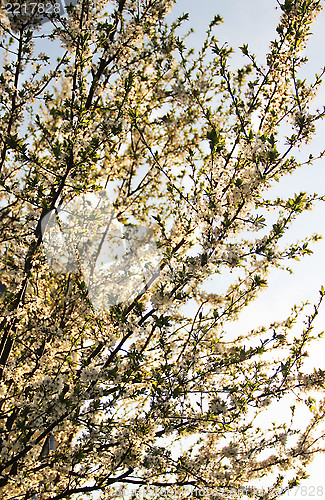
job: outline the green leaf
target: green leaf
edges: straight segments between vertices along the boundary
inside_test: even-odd
[[[248,56],[248,44],[243,44],[243,45],[238,48],[242,51],[242,53],[247,56]]]

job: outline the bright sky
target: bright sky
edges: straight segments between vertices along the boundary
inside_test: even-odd
[[[313,210],[303,215],[290,231],[289,235],[293,241],[316,232],[324,235],[324,240],[317,243],[313,254],[290,266],[294,270],[294,274],[276,270],[270,276],[268,289],[252,304],[244,312],[236,327],[248,330],[264,324],[287,317],[292,306],[308,299],[312,303],[318,299],[318,291],[325,282],[325,268],[323,258],[325,247],[325,206],[321,204]],[[173,17],[183,12],[189,12],[190,18],[187,26],[196,29],[189,39],[193,46],[200,47],[209,22],[215,14],[220,14],[224,20],[217,33],[220,44],[227,42],[235,49],[244,43],[248,43],[250,50],[256,54],[260,62],[264,63],[264,56],[268,49],[269,41],[274,38],[279,11],[274,9],[277,2],[268,0],[230,0],[226,2],[219,0],[179,0],[172,14]],[[325,181],[325,160],[324,158],[313,167],[302,168],[293,175],[283,179],[273,190],[274,196],[292,195],[296,192],[305,191],[312,193],[324,194]],[[311,477],[300,484],[307,488],[296,488],[282,498],[304,499],[315,496],[325,497],[325,478],[323,472],[325,468],[325,454],[317,457],[307,470]],[[307,53],[309,61],[303,76],[310,80],[324,63],[323,53],[325,42],[325,12],[322,12],[312,29],[314,36],[310,39]],[[317,138],[300,153],[302,158],[307,158],[309,153],[319,151],[324,147],[325,119],[317,126]],[[324,368],[325,339],[314,344],[307,365]],[[319,97],[314,103],[314,109],[323,107],[325,100],[325,85],[323,84]],[[321,331],[324,326],[325,303],[315,324]],[[239,50],[233,57],[234,64],[242,64],[243,59]],[[303,426],[305,418],[301,415],[301,425]],[[263,488],[262,480],[258,486]],[[321,489],[316,487],[324,487],[323,494]]]

